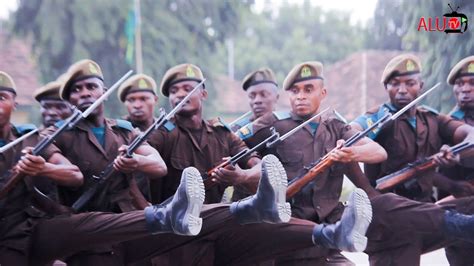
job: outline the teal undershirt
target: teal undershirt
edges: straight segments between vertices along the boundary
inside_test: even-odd
[[[2,146],[6,145],[6,141],[2,139],[0,139],[0,147],[4,147]]]
[[[104,147],[105,143],[105,128],[104,126],[102,127],[93,127],[91,128],[93,133],[101,146]]]
[[[319,123],[313,122],[309,122],[309,126],[311,127],[311,134],[314,135],[315,135],[316,132],[319,125]]]
[[[408,121],[409,123],[413,128],[414,129],[416,130],[416,117],[412,117],[408,118]]]

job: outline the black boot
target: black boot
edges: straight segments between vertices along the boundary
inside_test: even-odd
[[[454,210],[446,210],[444,218],[444,231],[448,236],[462,240],[474,243],[474,215],[466,215],[458,212]]]
[[[320,245],[332,249],[354,252],[360,252],[366,249],[367,239],[365,235],[372,218],[372,208],[367,195],[363,190],[357,188],[351,193],[346,207],[340,221],[335,224],[326,224],[316,225],[313,232],[313,241],[316,245]]]
[[[202,220],[199,216],[202,208],[205,196],[204,184],[201,176],[198,170],[193,167],[189,167],[183,170],[180,184],[176,192],[173,197],[163,203],[145,208],[145,215],[149,230],[152,234],[163,233],[174,233],[180,235],[196,235],[200,232],[202,225]]]
[[[231,213],[233,213],[241,224],[257,223],[261,222],[272,223],[277,223],[288,222],[291,217],[291,208],[290,204],[286,202],[286,191],[288,183],[286,173],[278,158],[273,155],[267,155],[262,160],[262,167],[260,180],[256,194],[231,204],[230,209]]]

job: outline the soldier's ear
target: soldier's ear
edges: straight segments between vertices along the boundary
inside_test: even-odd
[[[159,98],[157,95],[154,95],[153,100],[154,98],[155,103],[158,102]]]
[[[206,89],[201,89],[201,94],[203,99],[207,99],[208,95],[208,93]]]
[[[424,82],[420,80],[420,90],[422,90],[424,85]]]

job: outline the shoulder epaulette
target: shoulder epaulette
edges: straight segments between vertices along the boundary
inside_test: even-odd
[[[279,120],[281,120],[286,119],[291,117],[291,115],[289,111],[274,111],[273,113],[275,117]]]
[[[228,124],[223,121],[222,120],[219,116],[214,123],[213,126],[218,127],[224,127],[230,131],[232,131]]]
[[[19,125],[14,125],[15,129],[19,135],[23,135],[31,131],[36,129],[36,126],[33,124],[21,124]]]
[[[424,110],[428,111],[436,115],[439,115],[439,111],[429,106],[425,105],[421,105],[420,108]]]
[[[174,123],[170,121],[168,121],[162,126],[169,132],[170,132],[176,127]]]
[[[120,119],[116,119],[117,126],[124,129],[131,131],[133,130],[133,125],[128,121]]]
[[[463,112],[462,110],[458,108],[454,110],[448,114],[453,118],[459,120],[463,120],[465,116],[464,110]]]
[[[237,135],[238,136],[243,140],[247,139],[253,136],[253,123],[248,123],[248,124],[239,129],[236,133]]]

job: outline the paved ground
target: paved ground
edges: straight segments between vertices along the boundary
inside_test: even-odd
[[[420,265],[423,266],[440,266],[449,265],[446,259],[445,254],[443,249],[440,249],[426,254],[421,257],[421,261]],[[361,265],[361,266],[365,265],[369,265],[367,255],[364,253],[349,253],[343,252],[343,254],[357,265]]]

